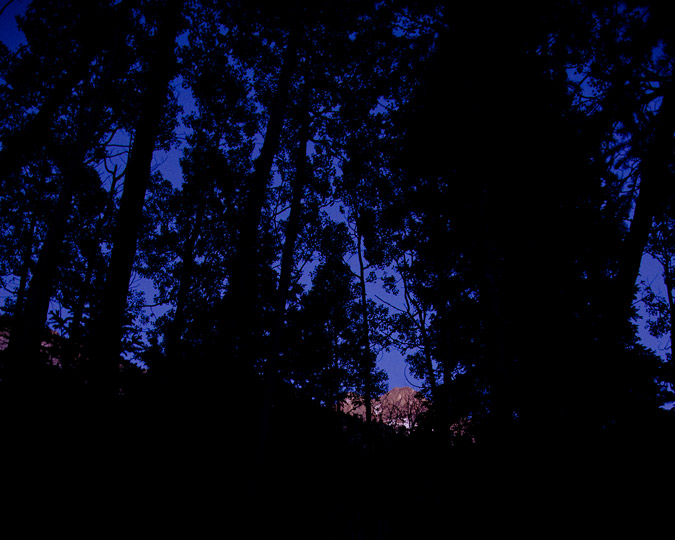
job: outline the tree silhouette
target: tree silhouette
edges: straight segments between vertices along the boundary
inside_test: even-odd
[[[93,340],[92,345],[95,358],[91,363],[92,380],[105,387],[114,381],[121,347],[127,298],[147,188],[150,177],[152,157],[158,140],[170,82],[175,76],[175,53],[176,39],[180,28],[182,3],[177,1],[161,8],[162,13],[148,13],[156,16],[156,33],[150,47],[146,70],[142,79],[145,85],[140,104],[140,114],[134,127],[133,140],[125,170],[124,188],[121,196],[109,264],[102,292],[100,313],[94,321]],[[158,6],[148,5],[149,9],[159,10]]]
[[[20,61],[33,62],[47,70],[42,83],[50,80],[49,71],[60,65],[64,67],[64,77],[56,80],[38,112],[20,132],[3,145],[3,154],[6,158],[5,172],[11,172],[23,164],[20,160],[30,159],[39,148],[39,144],[51,146],[52,159],[61,174],[58,196],[52,210],[46,218],[46,233],[22,304],[23,310],[17,313],[9,348],[12,369],[33,374],[40,367],[39,353],[54,283],[54,276],[62,263],[63,246],[74,193],[78,186],[87,186],[95,176],[85,161],[85,156],[93,151],[92,142],[101,135],[104,105],[112,78],[116,76],[122,66],[119,61],[120,37],[114,32],[109,36],[92,36],[87,27],[105,15],[118,16],[113,8],[99,4],[73,18],[75,7],[69,4],[57,12],[56,16],[65,17],[68,22],[62,27],[58,23],[48,28],[57,31],[67,30],[69,24],[73,25],[75,52],[74,65],[63,65],[64,59],[69,59],[64,50],[50,51],[43,40],[45,36],[40,34],[40,26],[44,25],[44,9],[49,13],[50,7],[36,3],[31,9],[24,24],[31,47],[31,53],[20,57]],[[101,54],[105,57],[98,85],[84,90],[79,102],[79,110],[70,110],[73,138],[59,131],[69,127],[62,124],[56,132],[46,125],[53,121],[59,107],[66,108],[70,106],[68,92],[88,74],[84,70],[95,56]],[[49,135],[63,138],[58,142],[48,140]],[[56,61],[49,65],[50,57]],[[26,67],[19,64],[18,71]]]
[[[673,319],[675,315],[675,303],[673,297],[673,241],[673,222],[671,218],[666,218],[653,229],[647,248],[647,253],[659,263],[661,270],[661,276],[665,289],[665,296],[656,292],[651,286],[643,282],[644,292],[643,300],[650,318],[647,323],[650,334],[658,339],[668,335],[670,351],[666,356],[667,360],[663,366],[661,380],[666,383],[672,384],[672,369]]]
[[[661,3],[646,0],[462,5],[430,0],[247,2],[212,0],[58,2],[33,0],[19,21],[27,44],[0,47],[0,280],[4,299],[0,321],[0,402],[8,412],[10,446],[26,443],[46,455],[63,446],[84,471],[113,467],[118,477],[101,483],[143,489],[166,516],[180,493],[207,493],[205,481],[229,486],[265,523],[292,518],[304,503],[336,537],[384,537],[397,527],[383,500],[361,504],[372,493],[416,493],[415,506],[432,522],[461,500],[482,500],[491,487],[506,490],[484,509],[507,507],[507,490],[532,478],[557,490],[566,480],[556,466],[626,452],[615,476],[624,478],[630,464],[665,466],[673,446],[672,412],[661,406],[672,398],[672,353],[663,360],[640,342],[640,324],[662,338],[672,331],[673,303],[673,45],[669,19]],[[395,346],[420,384],[425,410],[405,433],[379,420],[378,401],[387,380],[377,361]],[[661,265],[665,295],[643,286],[647,320],[639,321],[636,292],[645,253]],[[157,151],[176,152],[183,142],[180,174],[166,174]],[[343,401],[363,405],[363,420],[344,414]],[[401,463],[416,473],[400,480]],[[541,470],[525,462],[542,456]],[[396,410],[389,424],[412,411]]]

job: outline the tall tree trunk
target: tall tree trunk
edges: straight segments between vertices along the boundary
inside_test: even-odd
[[[438,440],[441,445],[448,447],[452,444],[452,439],[453,435],[450,430],[451,424],[451,396],[449,388],[453,379],[454,371],[457,364],[452,361],[453,347],[452,336],[449,331],[447,322],[450,318],[448,305],[443,301],[436,306],[437,317],[445,330],[438,335],[439,342],[438,345],[440,350],[444,351],[442,360],[440,363],[442,372],[443,384],[439,386],[438,381],[434,376],[434,381],[436,385],[436,394],[434,394],[432,389],[432,397],[437,405]],[[433,364],[429,367],[433,370]],[[428,329],[427,331],[427,341],[428,339]]]
[[[635,287],[639,274],[643,255],[651,232],[654,219],[659,217],[673,200],[675,191],[672,187],[673,175],[669,168],[675,149],[675,142],[672,135],[675,129],[675,82],[670,81],[667,86],[646,152],[641,161],[639,193],[636,201],[628,235],[624,244],[617,284],[618,299],[623,303],[621,315],[631,310],[634,301]]]
[[[438,394],[438,387],[435,373],[433,368],[433,364],[431,350],[431,345],[428,334],[427,315],[427,309],[418,303],[411,294],[405,273],[402,273],[405,300],[408,307],[408,315],[412,318],[417,320],[417,326],[420,332],[424,358],[424,364],[428,382],[431,390],[432,398],[437,405],[440,406],[440,397]],[[404,255],[403,264],[407,269],[408,265]]]
[[[185,315],[189,292],[192,286],[195,263],[195,250],[198,239],[201,233],[203,207],[199,206],[195,214],[194,224],[182,251],[181,257],[183,263],[181,272],[179,276],[179,286],[176,299],[176,311],[167,337],[166,354],[167,365],[164,369],[165,376],[171,378],[175,377],[182,352],[182,339],[185,332],[185,325],[186,319]]]
[[[481,302],[485,320],[487,361],[490,378],[490,396],[491,400],[489,426],[487,433],[488,438],[494,438],[497,444],[506,433],[512,421],[510,360],[507,356],[507,321],[505,311],[505,300],[500,281],[504,268],[502,238],[499,221],[494,216],[499,214],[498,204],[491,192],[494,187],[489,185],[482,190],[479,203],[481,223],[477,224],[480,234],[476,257],[480,270],[481,292]]]
[[[85,309],[88,302],[92,307],[93,299],[93,291],[97,289],[97,282],[103,278],[100,266],[97,270],[99,245],[105,224],[109,222],[114,213],[116,188],[119,177],[117,173],[117,165],[112,172],[112,178],[106,206],[103,213],[96,221],[92,242],[83,248],[83,255],[87,262],[85,275],[79,294],[74,303],[71,322],[68,331],[69,338],[63,353],[63,363],[67,366],[74,366],[82,353],[83,341],[83,325]]]
[[[256,279],[257,270],[256,259],[259,229],[264,206],[266,202],[272,166],[279,147],[281,135],[286,113],[293,74],[297,66],[298,29],[291,32],[285,52],[274,99],[271,104],[268,122],[263,145],[260,153],[256,160],[254,170],[249,182],[249,187],[229,279],[228,290],[224,305],[224,316],[221,322],[226,341],[227,364],[234,369],[242,368],[243,373],[252,366],[246,366],[249,344],[247,339],[257,306]]]
[[[124,322],[131,278],[147,189],[149,184],[152,160],[170,85],[176,71],[175,44],[179,29],[183,4],[183,0],[172,0],[166,4],[158,23],[153,52],[148,64],[145,79],[145,86],[131,149],[126,167],[123,191],[114,235],[109,267],[106,275],[100,312],[95,323],[90,372],[91,381],[104,392],[115,391],[119,359],[121,352]]]
[[[20,271],[20,277],[19,286],[16,297],[16,302],[14,312],[15,316],[19,316],[23,311],[26,291],[30,272],[33,265],[33,245],[35,234],[35,230],[37,223],[37,214],[33,212],[31,216],[30,223],[28,230],[23,236],[22,241],[24,250],[22,260]]]
[[[675,283],[675,276],[673,270],[668,266],[665,273],[665,284],[667,292],[667,296],[669,311],[670,333],[671,361],[671,366],[673,365],[673,361],[675,358],[675,350],[673,347],[675,344],[675,299],[673,296],[673,286]]]
[[[332,367],[334,375],[329,379],[330,385],[331,404],[337,412],[340,410],[340,402],[339,398],[340,390],[340,379],[339,375],[340,371],[340,364],[339,347],[338,334],[333,324],[330,324],[330,329],[329,331],[331,347]]]
[[[94,90],[82,119],[75,143],[68,154],[61,159],[60,167],[62,175],[61,187],[55,208],[47,220],[47,232],[29,286],[23,311],[17,314],[9,345],[10,362],[17,377],[22,378],[40,367],[39,355],[45,329],[51,297],[53,293],[54,279],[60,264],[67,225],[72,209],[72,200],[76,184],[87,180],[90,175],[84,163],[84,158],[99,128],[105,98],[109,85],[123,65],[119,54],[126,36],[117,28],[109,44],[110,35],[105,39],[110,48],[106,60],[106,65],[100,85]],[[59,104],[59,93],[70,86],[64,83],[64,87],[54,92],[48,101],[33,122],[20,134],[20,138],[31,136],[37,122],[51,122]],[[66,78],[74,85],[85,75],[79,74],[75,79]],[[25,147],[17,151],[17,155],[25,156]],[[10,158],[10,167],[21,163]],[[100,51],[96,48],[91,55]]]
[[[434,372],[431,350],[431,345],[429,339],[426,318],[421,310],[418,317],[419,321],[424,358],[425,368],[431,391],[432,398],[435,402],[440,404],[438,392],[438,388],[435,371]]]
[[[8,351],[14,375],[20,378],[36,373],[40,365],[39,354],[44,334],[52,292],[55,272],[59,266],[63,242],[65,235],[67,221],[70,214],[73,191],[74,175],[81,172],[74,170],[65,170],[57,203],[47,222],[47,234],[40,252],[27,293],[23,311],[17,315],[10,337]]]
[[[88,180],[89,172],[83,163],[86,149],[85,144],[94,134],[96,121],[101,110],[96,106],[89,117],[90,122],[83,126],[73,154],[63,160],[61,189],[54,209],[47,220],[47,232],[27,291],[23,310],[16,316],[8,347],[10,359],[17,376],[21,377],[35,371],[40,365],[39,354],[47,320],[49,307],[53,292],[55,276],[62,261],[62,253],[68,220],[72,210],[72,200],[75,184]]]
[[[370,347],[370,324],[368,310],[366,284],[365,269],[366,269],[362,252],[363,238],[357,224],[357,247],[359,267],[359,282],[361,298],[361,308],[362,324],[361,335],[362,373],[364,388],[364,393],[366,421],[369,431],[372,421],[372,402],[373,398],[372,377],[373,365]]]
[[[280,272],[277,286],[274,310],[274,318],[272,332],[272,344],[265,368],[265,391],[263,417],[263,441],[268,437],[272,414],[274,404],[281,351],[281,337],[286,311],[286,307],[293,269],[297,240],[300,232],[302,219],[302,200],[304,196],[307,179],[307,147],[309,140],[310,118],[305,104],[299,135],[298,146],[295,161],[295,177],[293,182],[290,212],[286,228],[285,240],[283,246]]]

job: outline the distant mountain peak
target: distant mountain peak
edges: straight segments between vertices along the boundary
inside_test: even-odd
[[[398,429],[408,430],[414,428],[418,423],[420,415],[427,410],[426,400],[419,393],[408,386],[396,387],[379,397],[372,400],[372,411],[374,421],[382,423]],[[355,395],[349,395],[341,405],[342,412],[365,419],[365,406],[363,397]]]

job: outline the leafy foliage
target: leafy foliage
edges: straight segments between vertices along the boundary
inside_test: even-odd
[[[283,425],[275,411],[304,402],[336,409],[347,394],[368,404],[387,387],[378,359],[393,347],[404,356],[430,405],[419,435],[451,445],[453,430],[468,424],[477,444],[496,449],[505,440],[597,441],[629,436],[636,424],[658,427],[673,379],[672,353],[662,360],[639,342],[635,304],[640,261],[647,252],[662,265],[666,296],[643,286],[648,329],[657,338],[672,334],[675,120],[672,36],[658,2],[522,3],[491,6],[428,1],[298,1],[290,4],[203,0],[76,3],[34,0],[19,22],[28,44],[0,49],[0,266],[10,345],[0,359],[2,385],[24,389],[34,380],[62,380],[103,400],[153,400],[163,405],[183,400],[214,414],[252,406],[240,432],[260,424],[263,443]],[[182,152],[180,175],[155,164],[159,151]],[[44,352],[54,329],[59,335],[59,359]],[[372,444],[377,430],[364,431],[365,446]]]

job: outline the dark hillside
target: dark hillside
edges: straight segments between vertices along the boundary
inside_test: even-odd
[[[517,437],[497,447],[445,446],[435,436],[418,431],[406,435],[375,425],[369,432],[362,421],[291,396],[277,401],[277,425],[261,455],[259,444],[259,403],[225,423],[212,404],[194,398],[166,403],[122,400],[113,405],[71,395],[70,400],[37,402],[31,414],[17,415],[8,407],[3,432],[3,453],[7,524],[20,515],[22,520],[34,517],[30,530],[86,532],[96,530],[153,534],[211,534],[215,531],[258,539],[284,533],[297,538],[447,538],[449,534],[497,534],[509,531],[537,531],[553,522],[570,532],[580,527],[610,527],[622,522],[630,527],[647,507],[656,526],[669,515],[668,493],[658,490],[674,470],[668,457],[674,448],[673,438],[659,435],[674,429],[668,416],[639,438],[619,436],[573,444]]]

